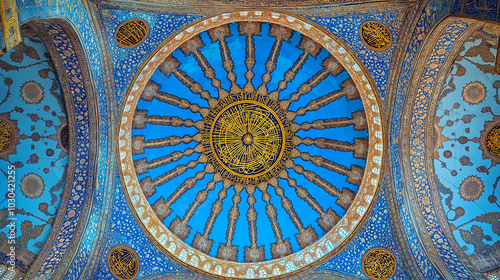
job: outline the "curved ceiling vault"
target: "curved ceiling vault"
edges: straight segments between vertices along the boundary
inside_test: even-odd
[[[380,179],[383,141],[378,99],[364,71],[342,43],[309,24],[291,16],[254,11],[233,13],[205,20],[185,29],[164,44],[145,64],[134,82],[123,106],[119,142],[122,178],[129,202],[144,230],[164,252],[196,271],[215,276],[246,278],[288,275],[342,249],[351,235],[357,232],[376,195]]]

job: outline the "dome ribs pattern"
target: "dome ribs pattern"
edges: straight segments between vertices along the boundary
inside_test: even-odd
[[[363,168],[359,166],[355,165],[351,165],[350,169],[342,165],[324,158],[320,156],[312,156],[306,152],[301,152],[296,149],[293,149],[291,157],[296,158],[300,157],[302,160],[311,162],[315,165],[332,171],[339,174],[343,175],[348,176],[347,181],[355,185],[359,186],[361,183],[361,179],[363,175]]]
[[[168,77],[173,73],[175,77],[193,93],[200,95],[203,99],[207,101],[210,107],[217,105],[217,100],[211,97],[210,93],[202,88],[202,86],[191,77],[187,73],[182,70],[178,69],[180,64],[178,60],[173,56],[169,56],[163,63],[159,68],[160,71],[167,77]]]
[[[173,235],[199,251],[223,261],[254,263],[286,257],[313,244],[336,226],[353,202],[363,180],[369,145],[367,119],[357,86],[347,71],[335,57],[315,41],[289,28],[274,24],[249,21],[221,25],[188,38],[175,50],[166,55],[142,90],[132,120],[131,147],[135,172],[144,195],[159,220]]]
[[[178,236],[182,239],[186,239],[188,235],[191,228],[187,225],[191,219],[194,215],[200,205],[207,200],[208,196],[208,192],[209,192],[215,189],[215,184],[223,179],[219,176],[221,175],[216,174],[211,182],[208,183],[206,188],[198,192],[193,202],[189,205],[188,209],[185,213],[182,220],[180,220],[179,216],[176,216],[169,227],[175,234],[177,228],[180,227],[178,231],[181,235]]]
[[[198,144],[194,149],[189,148],[182,152],[176,151],[171,154],[159,157],[152,160],[148,162],[147,158],[142,158],[135,161],[134,164],[137,174],[144,174],[149,172],[149,169],[153,169],[158,168],[163,166],[177,161],[186,156],[187,157],[191,156],[194,153],[202,153],[203,149],[202,145]]]
[[[199,35],[195,36],[180,47],[181,50],[185,56],[193,55],[198,64],[202,70],[206,78],[211,80],[211,85],[216,88],[217,88],[218,92],[218,100],[226,98],[229,93],[221,87],[221,80],[215,77],[215,71],[205,56],[201,52],[199,49],[204,46],[203,42]]]
[[[236,223],[240,215],[238,205],[242,200],[240,195],[243,188],[237,185],[234,189],[235,189],[235,193],[232,199],[233,204],[231,208],[228,213],[228,224],[226,234],[226,244],[220,243],[217,255],[218,258],[227,260],[231,261],[235,261],[237,257],[238,253],[238,246],[232,246],[233,239],[235,234]]]
[[[294,123],[291,125],[291,129],[294,133],[300,130],[320,129],[319,130],[330,128],[333,128],[349,126],[353,125],[355,130],[366,130],[367,128],[366,120],[360,120],[356,118],[359,117],[365,119],[363,111],[359,111],[353,113],[351,118],[344,117],[340,118],[322,119],[316,120],[311,123],[305,122],[301,124]],[[360,113],[362,116],[360,117]]]
[[[297,74],[303,67],[307,59],[311,56],[316,57],[323,47],[307,37],[302,37],[298,47],[300,49],[303,51],[300,55],[298,59],[294,62],[291,68],[284,73],[284,79],[278,82],[278,88],[275,90],[269,93],[269,97],[273,100],[278,100],[279,95],[281,91],[285,90],[290,82],[294,80]],[[303,91],[305,88],[309,88],[312,86],[308,86],[300,85],[303,86]],[[282,109],[288,109],[288,105]],[[312,78],[314,82],[317,79]],[[319,85],[320,80],[318,80]],[[321,72],[322,70],[318,71]]]
[[[292,169],[299,174],[304,176],[306,179],[325,190],[330,195],[337,198],[336,203],[337,204],[344,209],[347,210],[354,199],[355,193],[346,188],[342,188],[342,192],[336,187],[325,179],[313,172],[308,170],[304,170],[303,166],[294,164]]]
[[[330,208],[326,213],[316,199],[304,188],[297,185],[296,179],[290,178],[288,171],[286,176],[280,177],[288,181],[289,186],[293,187],[298,197],[307,202],[308,205],[315,211],[321,215],[317,222],[321,228],[325,231],[327,231],[333,227],[340,219],[339,215],[333,210]]]
[[[218,198],[212,205],[210,214],[206,222],[204,227],[203,234],[197,233],[194,238],[192,244],[194,247],[207,254],[209,253],[211,249],[213,244],[213,240],[209,239],[208,237],[212,231],[216,220],[219,215],[223,209],[222,206],[222,200],[227,197],[227,190],[232,186],[227,182],[223,182],[222,190],[220,190],[218,194]],[[222,179],[219,181],[218,182],[222,181]]]
[[[257,219],[257,213],[254,207],[256,201],[254,197],[254,189],[247,189],[249,196],[248,194],[247,202],[249,206],[246,216],[247,217],[249,233],[249,239],[251,243],[251,246],[246,246],[244,253],[244,260],[247,262],[257,262],[266,260],[265,259],[264,245],[258,246],[257,243],[257,225],[256,227]]]
[[[231,87],[230,92],[236,92],[241,91],[241,88],[236,84],[236,80],[237,76],[233,71],[234,67],[234,63],[230,54],[229,48],[227,43],[226,38],[231,36],[231,32],[228,25],[223,25],[209,30],[208,33],[213,43],[217,41],[219,42],[220,53],[222,60],[222,66],[227,73],[227,78],[231,83]]]
[[[154,99],[156,99],[167,104],[169,104],[182,109],[188,109],[194,113],[198,113],[205,118],[209,113],[209,109],[201,107],[197,104],[193,104],[186,99],[180,98],[174,95],[164,92],[159,92],[160,85],[149,80],[148,85],[141,96],[141,99],[150,102]],[[136,111],[134,119],[134,128],[144,128],[144,126],[140,126],[145,120],[140,118],[143,117],[147,114],[146,110],[140,110],[140,109]],[[140,113],[145,111],[146,113]],[[144,114],[143,116],[140,114]]]
[[[270,80],[271,82],[271,74],[275,70],[277,66],[277,62],[283,42],[290,42],[290,39],[293,33],[294,32],[290,29],[279,25],[271,24],[269,34],[269,36],[274,37],[276,40],[273,45],[271,51],[265,64],[266,73],[262,75],[262,85],[256,90],[260,94],[267,94],[267,85]]]
[[[269,184],[274,187],[276,195],[278,195],[281,199],[281,204],[283,208],[290,218],[295,227],[299,232],[299,233],[295,235],[297,240],[299,244],[303,249],[305,247],[309,244],[317,240],[318,237],[316,231],[310,226],[306,229],[303,224],[303,223],[297,214],[294,208],[293,204],[284,194],[284,189],[280,187],[277,179],[275,178],[270,180]]]
[[[281,107],[285,110],[287,110],[292,102],[299,100],[301,96],[307,94],[328,77],[329,73],[330,74],[335,77],[344,71],[344,69],[333,57],[329,56],[323,63],[323,67],[328,66],[328,68],[324,68],[320,70],[315,74],[306,82],[300,85],[297,91],[291,94],[289,99],[287,99],[280,101]],[[330,66],[331,64],[336,65],[331,67]]]
[[[252,80],[255,75],[253,71],[253,67],[254,67],[256,63],[255,52],[255,42],[253,36],[258,36],[261,32],[261,24],[256,22],[239,22],[238,26],[240,34],[246,36],[245,62],[247,68],[247,72],[245,73],[245,77],[247,80],[245,87],[244,86],[245,91],[251,91],[256,90],[252,83]]]
[[[353,157],[361,159],[366,159],[367,155],[368,145],[368,140],[363,138],[355,138],[352,144],[345,141],[341,141],[320,137],[313,139],[309,137],[302,138],[295,136],[292,140],[294,146],[298,146],[301,144],[308,146],[314,145],[315,146],[322,149],[327,149],[346,152],[353,152]]]

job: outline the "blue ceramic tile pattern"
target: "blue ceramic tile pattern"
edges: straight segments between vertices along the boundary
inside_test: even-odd
[[[152,51],[173,34],[184,26],[202,17],[191,15],[173,15],[167,14],[149,13],[138,11],[131,11],[99,7],[105,34],[108,43],[114,71],[114,80],[115,80],[118,105],[120,104],[134,76],[145,59]],[[136,47],[127,49],[117,45],[114,39],[115,31],[122,22],[134,18],[140,18],[144,20],[148,23],[150,30],[146,40]]]
[[[399,152],[400,149],[399,144],[401,120],[401,113],[412,69],[415,65],[416,57],[421,46],[432,28],[447,12],[447,6],[445,2],[437,0],[438,1],[429,1],[426,6],[421,8],[422,12],[418,16],[416,20],[416,24],[410,39],[408,49],[406,50],[397,85],[397,89],[394,100],[392,115],[390,138],[390,155],[392,163],[392,171],[396,197],[400,218],[405,230],[405,236],[399,238],[407,239],[410,246],[410,251],[414,258],[423,276],[427,279],[435,279],[438,275],[424,252],[416,234],[404,194],[405,192],[400,164],[401,160]]]
[[[342,16],[329,18],[327,17],[315,18],[314,21],[325,27],[331,32],[346,42],[349,46],[356,54],[370,73],[377,85],[380,96],[383,100],[386,95],[387,84],[392,57],[399,36],[399,32],[407,10],[402,8],[398,10],[387,12],[383,12],[351,16]],[[361,40],[359,33],[359,29],[362,23],[369,20],[376,21],[383,23],[390,31],[392,35],[392,45],[387,49],[383,51],[375,51],[371,49],[365,44]]]
[[[65,169],[68,162],[67,149],[67,142],[60,140],[68,138],[67,132],[62,132],[67,123],[67,118],[58,78],[46,48],[38,36],[30,29],[23,29],[23,35],[24,42],[0,57],[0,119],[9,123],[14,129],[15,139],[7,153],[0,153],[0,166],[2,182],[6,184],[8,167],[14,165],[15,169],[15,218],[16,235],[15,246],[26,256],[19,258],[18,265],[25,269],[33,262],[48,236],[61,201],[61,196],[65,180]],[[2,187],[2,199],[0,203],[0,252],[9,253],[7,240],[9,236],[8,217],[9,202],[7,198],[7,186]]]
[[[402,267],[404,260],[400,253],[400,249],[396,241],[395,235],[391,226],[388,207],[386,199],[386,185],[384,184],[381,188],[374,206],[370,215],[360,231],[352,241],[347,246],[344,250],[320,266],[318,269],[338,271],[361,279],[368,279],[364,273],[361,266],[363,255],[372,248],[378,247],[382,247],[387,249],[395,255],[397,265],[396,272],[391,279],[410,279]]]

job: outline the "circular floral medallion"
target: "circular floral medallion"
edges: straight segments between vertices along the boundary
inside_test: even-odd
[[[381,51],[385,50],[389,48],[392,42],[392,36],[390,30],[383,24],[377,21],[365,21],[360,27],[359,31],[362,42],[366,44],[370,49],[377,51]]]
[[[118,45],[123,48],[132,48],[137,46],[143,42],[147,37],[149,33],[149,26],[147,22],[143,19],[133,18],[135,19],[130,19],[122,23],[117,29],[115,33],[115,40]]]
[[[4,152],[10,149],[11,146],[14,141],[14,131],[9,123],[5,120],[0,118],[0,152]]]
[[[113,247],[108,254],[108,266],[110,271],[116,279],[124,280],[128,280],[135,279],[139,271],[139,260],[138,256],[135,251],[131,248],[127,246],[123,245],[118,245]]]
[[[472,175],[470,176],[469,176],[463,180],[459,187],[459,193],[461,198],[467,201],[474,201],[478,199],[482,194],[484,191],[484,185],[482,181],[478,176]]]
[[[470,104],[473,105],[481,103],[484,100],[486,96],[486,87],[481,82],[478,81],[469,83],[465,86],[462,91],[462,96],[465,101]]]
[[[28,198],[34,199],[40,197],[44,191],[45,183],[41,177],[37,174],[31,173],[27,173],[21,180],[20,185],[20,189],[24,196]]]
[[[383,137],[378,97],[365,71],[343,44],[317,28],[292,16],[260,11],[242,11],[218,16],[196,23],[177,34],[151,55],[129,89],[122,110],[118,145],[122,179],[126,195],[137,219],[148,235],[163,252],[199,273],[222,278],[253,278],[286,277],[341,250],[358,230],[369,210],[379,187],[383,152]]]
[[[386,280],[391,278],[395,274],[396,268],[396,260],[394,254],[390,251],[384,248],[379,247],[370,249],[363,257],[362,262],[362,266],[364,274],[370,279],[375,280]]]
[[[21,87],[21,96],[26,103],[29,104],[38,104],[44,97],[44,90],[42,86],[38,83],[35,81],[26,81]]]

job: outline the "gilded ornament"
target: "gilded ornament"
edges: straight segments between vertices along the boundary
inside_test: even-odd
[[[14,140],[14,133],[13,129],[9,123],[6,120],[0,119],[0,152],[6,152],[11,146]]]
[[[253,185],[264,182],[277,175],[282,169],[289,156],[292,146],[289,125],[284,113],[278,105],[267,97],[253,93],[243,93],[229,96],[218,104],[205,119],[202,142],[207,156],[218,172],[226,179],[244,185]]]
[[[384,248],[379,247],[370,249],[363,257],[362,262],[362,268],[364,273],[369,279],[376,280],[384,280],[389,279],[395,274],[396,268],[396,260],[394,254],[390,251]]]
[[[118,27],[115,33],[115,40],[118,45],[123,48],[132,48],[137,46],[143,42],[147,37],[149,33],[149,25],[145,20],[136,18],[135,19],[131,19],[124,22]]]
[[[500,124],[498,124],[492,128],[488,133],[485,140],[487,150],[493,155],[500,158]]]
[[[108,266],[110,270],[114,277],[121,280],[125,280],[134,279],[137,275],[139,271],[139,260],[138,256],[134,250],[127,246],[123,245],[117,245],[111,249],[108,255]]]
[[[365,21],[361,26],[359,30],[360,35],[362,42],[366,44],[370,49],[377,51],[381,51],[385,50],[389,48],[392,42],[392,36],[390,30],[383,24],[377,21]]]

